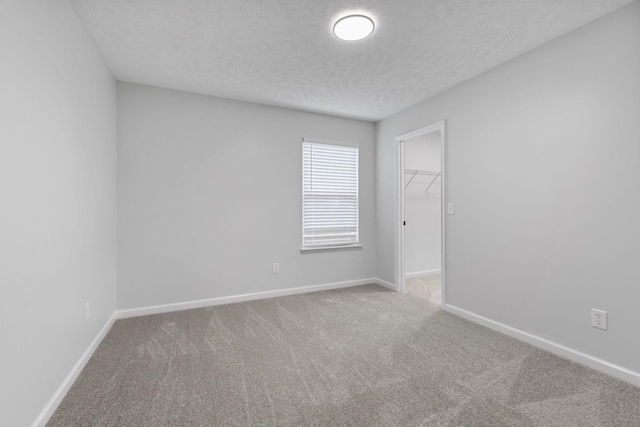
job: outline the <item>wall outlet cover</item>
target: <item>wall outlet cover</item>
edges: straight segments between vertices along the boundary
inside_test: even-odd
[[[591,326],[598,329],[607,330],[608,327],[607,322],[607,312],[602,310],[596,309],[591,309]]]

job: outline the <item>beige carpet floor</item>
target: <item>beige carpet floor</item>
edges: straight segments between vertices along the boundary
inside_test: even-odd
[[[640,389],[439,310],[419,288],[401,295],[372,284],[351,288],[120,320],[115,323],[49,422],[48,426],[497,426],[630,426],[640,427]]]
[[[420,296],[429,302],[439,306],[441,303],[442,294],[441,283],[441,274],[436,275],[422,276],[407,279],[405,280],[407,292]]]

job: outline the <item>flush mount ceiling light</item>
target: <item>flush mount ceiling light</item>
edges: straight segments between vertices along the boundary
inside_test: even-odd
[[[338,20],[334,25],[333,30],[335,35],[339,38],[346,41],[355,41],[363,39],[370,35],[374,29],[374,23],[372,19],[363,15],[349,15]]]

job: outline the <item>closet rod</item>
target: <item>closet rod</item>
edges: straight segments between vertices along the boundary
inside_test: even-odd
[[[421,170],[409,169],[405,169],[405,174],[424,175],[428,175],[433,176],[438,175],[438,177],[441,173],[442,172],[434,171]]]
[[[438,177],[441,176],[441,172],[429,171],[410,169],[405,169],[405,174],[412,174],[411,178],[409,180],[405,185],[405,190],[415,177],[417,175],[424,175],[431,176],[435,177],[433,179],[427,188],[426,191],[428,191]]]

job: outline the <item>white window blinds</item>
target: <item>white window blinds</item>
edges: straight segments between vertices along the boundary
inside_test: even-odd
[[[303,248],[311,248],[352,245],[358,243],[358,147],[330,145],[304,141],[303,146],[303,239],[302,244]]]

